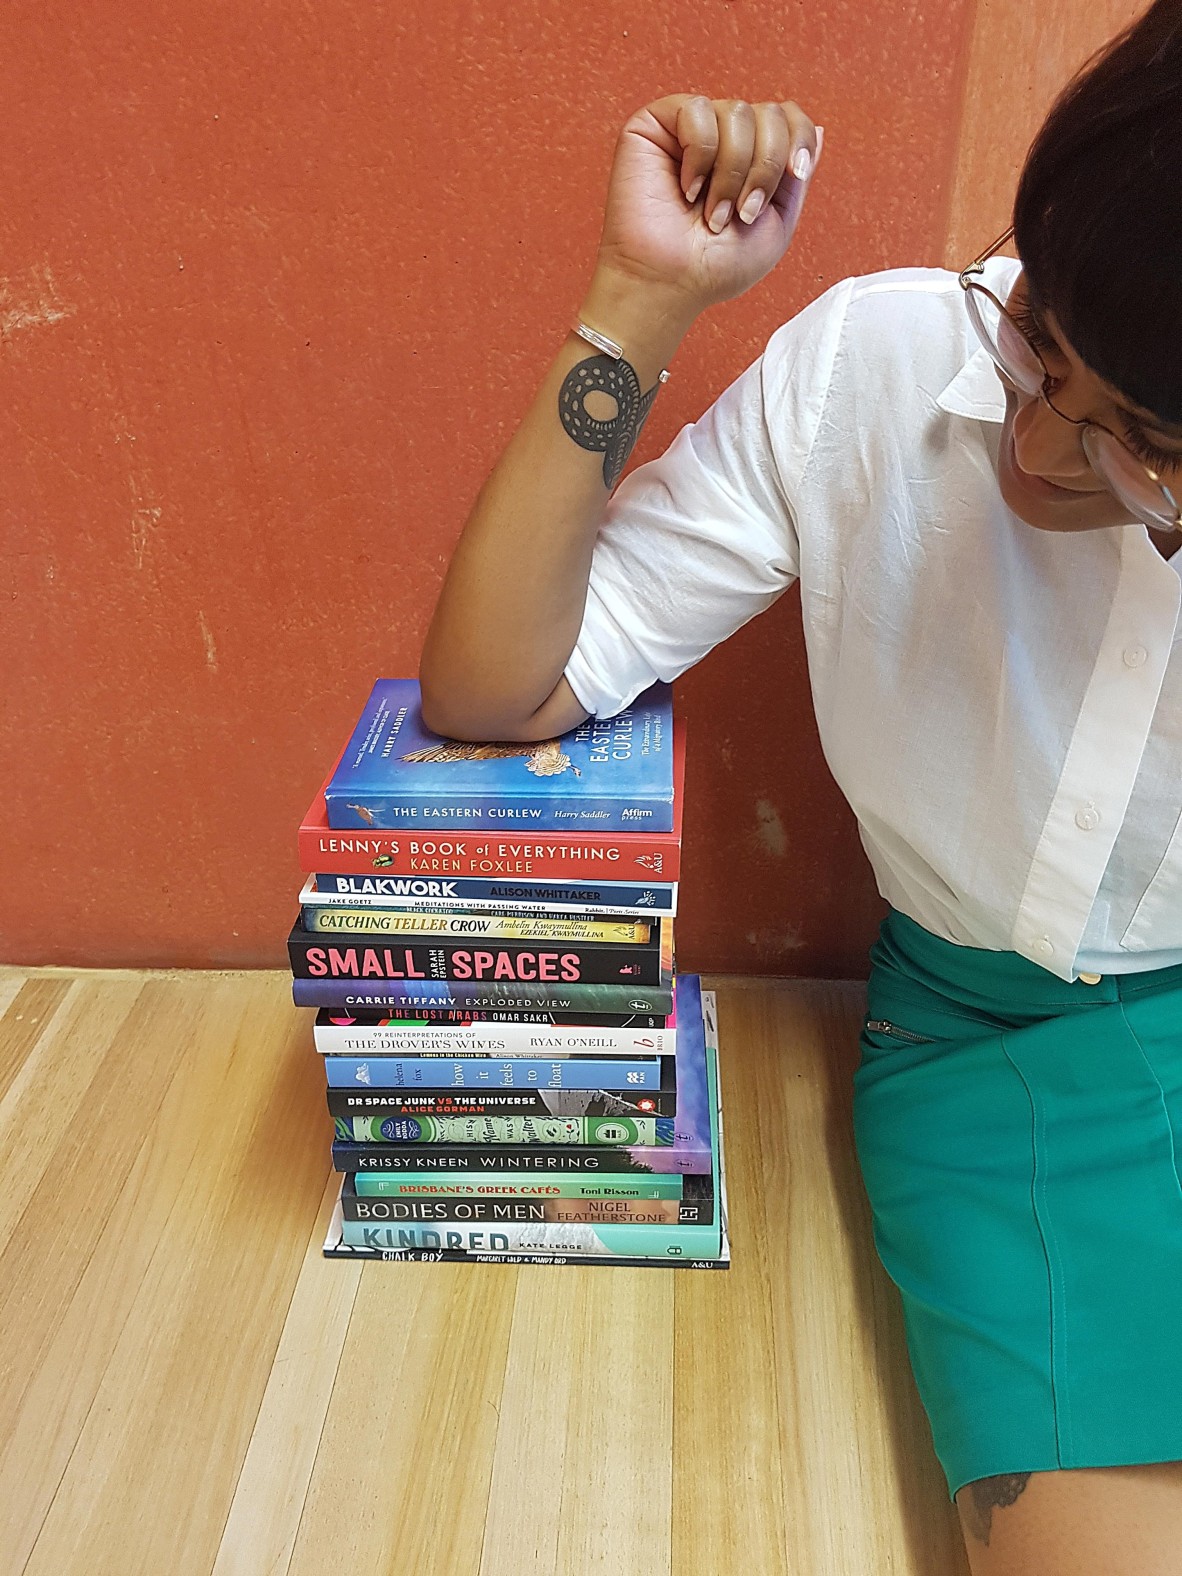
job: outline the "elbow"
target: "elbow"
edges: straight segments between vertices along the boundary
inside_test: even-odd
[[[532,742],[557,736],[579,725],[588,714],[560,674],[543,690],[542,699],[524,692],[522,683],[493,682],[494,675],[485,675],[485,682],[480,684],[475,675],[438,674],[429,661],[422,661],[419,674],[421,716],[426,728],[442,737],[468,742]]]
[[[420,675],[420,706],[422,721],[427,729],[444,738],[463,740],[478,740],[482,737],[479,729],[473,731],[470,725],[472,719],[464,717],[462,707],[458,709],[449,697],[439,695],[432,690],[424,678]]]
[[[501,701],[475,696],[437,695],[420,681],[422,720],[428,729],[442,737],[468,742],[533,742],[557,735],[576,725],[587,714],[577,707],[568,713],[557,717],[547,704],[533,710]]]
[[[442,737],[462,740],[476,737],[465,730],[463,723],[464,709],[462,696],[457,697],[457,686],[453,680],[434,672],[434,666],[429,659],[429,652],[425,651],[420,662],[418,677],[420,696],[420,712],[423,723],[428,730]]]
[[[504,708],[483,704],[478,696],[436,691],[420,674],[420,708],[423,723],[428,730],[444,738],[468,742],[487,742],[516,739],[520,722],[509,721],[504,714]]]
[[[419,664],[420,713],[425,727],[443,738],[471,742],[490,741],[511,736],[497,731],[499,715],[505,708],[495,703],[496,697],[492,696],[463,672],[457,673],[454,663],[434,661],[430,640]]]

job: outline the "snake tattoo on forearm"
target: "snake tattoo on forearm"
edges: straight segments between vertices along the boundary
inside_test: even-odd
[[[565,378],[559,393],[559,415],[565,431],[584,450],[604,453],[603,476],[609,491],[614,488],[634,446],[660,386],[659,381],[643,396],[635,370],[627,360],[595,355],[578,363]],[[616,403],[616,413],[608,419],[595,418],[586,409],[586,397],[596,391],[610,396]]]

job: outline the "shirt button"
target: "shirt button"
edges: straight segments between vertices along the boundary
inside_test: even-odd
[[[1145,648],[1139,644],[1127,647],[1123,652],[1123,660],[1126,666],[1132,669],[1138,668],[1146,662],[1148,653]]]
[[[1049,958],[1054,954],[1054,946],[1048,937],[1044,936],[1035,939],[1031,944],[1031,951],[1040,957]]]
[[[1101,975],[1095,973],[1081,972],[1078,977],[1080,982],[1090,986],[1100,983],[1101,979]]]
[[[1090,802],[1075,812],[1075,823],[1081,830],[1088,831],[1094,830],[1100,824],[1101,816],[1093,803]]]

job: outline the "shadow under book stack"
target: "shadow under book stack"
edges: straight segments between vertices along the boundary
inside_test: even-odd
[[[529,744],[470,744],[441,738],[425,729],[413,680],[379,680],[341,757],[300,828],[301,912],[289,938],[295,1004],[316,1009],[314,1039],[325,1064],[340,1194],[323,1248],[329,1258],[505,1263],[730,1266],[714,1002],[695,976],[675,974],[673,936],[680,868],[685,741],[668,686],[656,685],[613,719],[589,721],[561,738]]]

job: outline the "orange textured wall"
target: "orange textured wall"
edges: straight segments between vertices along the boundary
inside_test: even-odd
[[[0,215],[0,398],[4,812],[0,960],[81,965],[280,966],[299,882],[293,830],[377,675],[413,674],[444,563],[477,490],[560,341],[589,274],[615,131],[632,108],[670,90],[799,98],[827,128],[826,156],[800,240],[781,269],[754,292],[699,322],[647,427],[639,459],[660,451],[758,352],[774,326],[844,274],[943,258],[957,170],[965,167],[960,121],[977,14],[970,0],[698,0],[604,0],[598,5],[258,0],[250,6],[9,0],[0,21],[6,92]],[[679,963],[689,969],[857,976],[880,909],[850,816],[823,766],[812,720],[796,598],[792,594],[678,684],[691,739]]]

